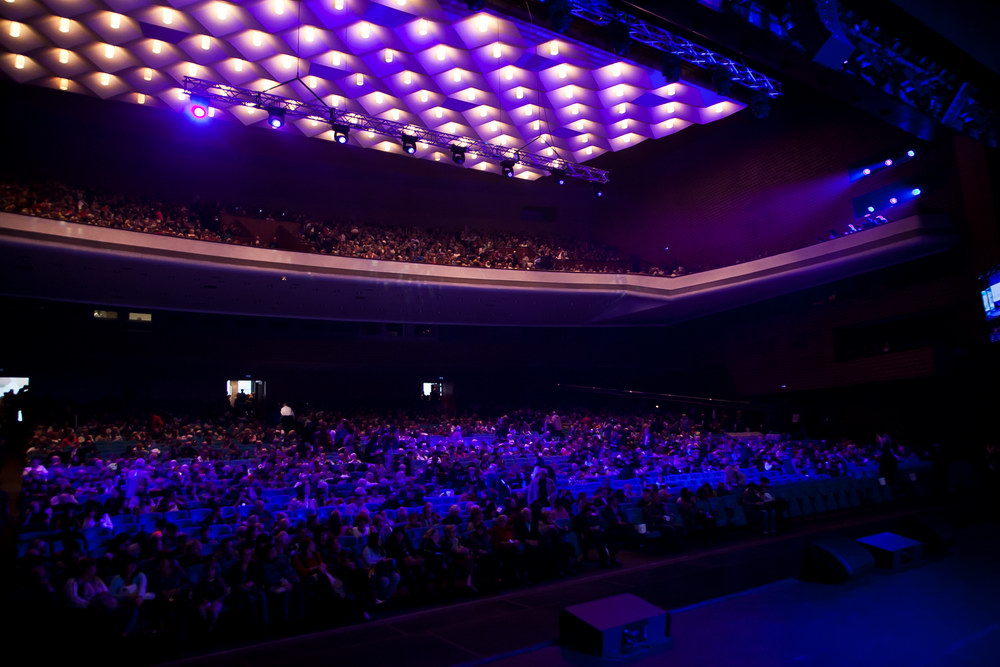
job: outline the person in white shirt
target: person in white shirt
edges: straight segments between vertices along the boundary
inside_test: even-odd
[[[295,414],[291,407],[287,403],[283,403],[280,409],[281,423],[282,427],[286,432],[291,430],[294,428],[295,420]]]
[[[107,587],[97,574],[97,567],[95,562],[91,560],[85,560],[80,563],[78,575],[67,580],[65,587],[66,597],[71,606],[80,609],[94,608],[111,609],[117,606],[117,600],[111,596]]]
[[[146,468],[144,459],[140,458],[135,461],[133,467],[126,473],[126,481],[125,494],[126,498],[131,499],[145,491],[149,483],[149,472]]]

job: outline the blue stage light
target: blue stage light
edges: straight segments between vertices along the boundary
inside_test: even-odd
[[[914,196],[919,196],[922,192],[923,191],[919,188],[915,188],[911,190],[911,194]]]
[[[285,110],[280,108],[267,108],[268,115],[267,124],[274,129],[279,129],[284,126],[285,118]]]
[[[334,138],[337,144],[344,144],[348,143],[350,127],[343,124],[333,124],[332,129],[334,133]]]
[[[871,174],[871,169],[869,168],[864,168],[862,172],[866,176]]]
[[[892,205],[894,205],[898,203],[898,198],[894,197],[893,197],[889,199],[889,203]]]
[[[867,209],[869,212],[873,212],[875,211],[875,207],[873,206],[868,206]]]
[[[911,149],[907,151],[907,156],[912,158],[913,157],[915,156],[915,151]]]
[[[884,165],[887,167],[889,167],[893,165],[893,160],[891,159],[887,159],[884,161]]]

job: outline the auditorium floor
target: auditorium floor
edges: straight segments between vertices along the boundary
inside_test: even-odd
[[[791,662],[808,665],[857,664],[904,664],[896,659],[907,655],[906,664],[933,664],[928,658],[938,656],[938,664],[975,665],[982,645],[1000,641],[1000,571],[995,571],[1000,540],[993,537],[988,549],[965,549],[940,562],[923,564],[897,576],[873,575],[859,585],[836,587],[782,581],[797,576],[804,546],[821,535],[835,534],[856,537],[891,529],[894,519],[913,510],[800,526],[785,536],[751,539],[665,558],[638,555],[622,568],[445,607],[401,614],[367,623],[183,660],[182,665],[288,665],[309,661],[361,665],[513,665],[598,664],[576,658],[556,648],[558,611],[565,606],[624,592],[633,593],[665,609],[673,610],[674,648],[629,663],[634,664],[776,665]],[[922,640],[918,648],[895,651],[911,634]],[[978,605],[970,602],[970,592],[983,591]],[[696,604],[725,596],[731,596],[711,604]]]
[[[1000,538],[995,531],[984,529],[969,533],[945,560],[924,563],[897,574],[878,573],[846,585],[815,584],[788,579],[713,601],[672,611],[673,647],[623,662],[636,667],[675,665],[690,667],[803,665],[813,667],[841,667],[845,665],[978,667],[997,664],[1000,644]],[[599,665],[608,663],[550,646],[491,662],[493,667],[546,667]]]

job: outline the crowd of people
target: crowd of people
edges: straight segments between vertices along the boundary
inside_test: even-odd
[[[604,272],[624,272],[627,264],[615,250],[584,240],[555,240],[516,234],[492,232],[488,233],[469,230],[454,231],[400,227],[366,227],[354,224],[321,223],[310,221],[303,228],[303,236],[317,252],[334,255],[384,260],[415,262],[484,268]]]
[[[641,263],[607,246],[583,239],[555,239],[532,235],[495,232],[369,225],[331,220],[322,221],[286,212],[228,207],[202,199],[183,204],[71,187],[58,183],[1,182],[0,187],[0,211],[127,230],[262,247],[277,247],[277,238],[262,239],[232,223],[232,215],[297,224],[298,232],[293,237],[296,248],[335,256],[484,268],[606,273],[631,273],[674,278],[719,267],[723,264]],[[863,221],[852,223],[843,234],[831,229],[829,240],[885,223],[884,216],[868,217]],[[767,255],[761,253],[735,263],[759,259]]]
[[[274,247],[275,239],[264,240],[226,222],[236,216],[296,223],[300,230],[296,240],[303,248],[318,253],[358,258],[426,263],[454,266],[533,270],[583,271],[605,273],[628,272],[634,265],[614,249],[583,239],[554,239],[533,235],[465,230],[421,229],[411,227],[367,225],[353,222],[319,221],[307,216],[275,211],[229,207],[203,200],[182,204],[71,187],[60,183],[0,182],[0,211],[127,230],[171,235],[202,240]]]
[[[198,200],[189,206],[116,193],[102,192],[98,193],[57,183],[31,183],[1,182],[0,187],[0,210],[7,212],[57,220],[134,231],[169,235],[209,241],[237,242],[235,238],[228,235],[220,227],[216,205]]]
[[[617,553],[640,538],[624,508],[640,508],[645,531],[655,531],[667,547],[692,539],[714,539],[716,525],[699,500],[735,495],[766,534],[776,530],[780,507],[766,487],[747,482],[746,467],[777,474],[844,475],[851,466],[911,454],[892,443],[824,442],[726,435],[705,416],[534,412],[430,420],[395,414],[342,416],[325,410],[294,414],[290,408],[269,421],[235,411],[203,420],[150,414],[140,418],[93,420],[35,428],[28,446],[21,499],[21,591],[26,605],[49,612],[60,608],[80,619],[96,620],[123,636],[210,637],[220,623],[231,628],[288,631],[308,619],[353,621],[368,617],[382,605],[464,595],[575,573],[591,556],[605,568],[618,565]],[[724,471],[717,482],[678,488],[670,485],[670,474]]]

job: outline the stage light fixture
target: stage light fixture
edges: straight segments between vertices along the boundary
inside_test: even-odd
[[[567,0],[550,0],[547,4],[550,23],[553,30],[561,33],[567,30],[573,18],[572,11],[574,6]]]
[[[889,199],[889,203],[892,205],[896,205],[898,202],[898,198],[894,197],[892,197]]]
[[[200,120],[206,118],[209,113],[209,101],[206,97],[198,95],[192,95],[190,98],[191,102],[189,109],[190,114],[196,119]]]
[[[919,188],[913,188],[910,193],[914,196],[919,196],[922,192],[923,191]]]
[[[915,151],[911,149],[907,151],[907,156],[913,158],[911,157],[915,157]]]
[[[893,165],[893,160],[891,159],[887,159],[884,161],[884,165],[887,167],[889,167]]]
[[[266,109],[268,114],[267,122],[270,127],[274,129],[280,129],[285,124],[285,110],[277,107],[271,107]]]
[[[628,53],[632,45],[631,35],[629,26],[621,21],[614,21],[608,24],[607,29],[612,50],[616,55],[623,56]]]
[[[348,143],[351,130],[366,131],[369,137],[375,137],[380,119],[367,117],[362,114],[348,114],[358,116],[359,120],[347,122],[343,110],[328,107],[325,120],[311,110],[310,104],[253,90],[213,84],[226,90],[229,95],[224,101],[242,109],[251,119],[263,117],[272,129],[282,129],[290,111],[294,119],[306,119],[314,129],[322,123],[330,130],[330,134],[323,133],[323,138],[340,143]],[[501,167],[505,177],[523,176],[530,179],[549,172],[561,182],[564,176],[553,170],[567,171],[565,164],[572,165],[573,177],[586,181],[593,181],[606,176],[606,171],[572,163],[552,160],[556,150],[548,146],[541,154],[521,153],[520,149],[506,148],[490,162]],[[434,145],[448,150],[457,164],[464,164],[467,156],[490,158],[467,145],[470,140],[442,142],[439,134],[422,130],[409,125],[394,132],[382,132],[396,137],[404,153],[411,155]],[[212,105],[215,95],[205,95],[204,91],[213,87],[198,81],[185,82],[185,90],[176,90],[177,98],[182,101],[181,111],[198,120],[216,115]],[[340,96],[334,95],[329,98],[329,104],[342,107]],[[439,150],[425,156],[439,161],[443,156]],[[449,123],[448,133],[454,135],[457,131],[457,123]],[[503,136],[500,143],[506,146],[511,138]],[[530,169],[522,174],[518,169],[519,164]],[[377,148],[391,148],[391,144],[380,143]],[[482,167],[489,170],[489,162],[483,162]],[[548,135],[542,134],[540,138],[546,142]],[[140,95],[139,104],[146,102]]]
[[[875,207],[873,206],[868,206],[867,209],[870,213],[875,211]]]
[[[347,144],[349,137],[350,127],[347,125],[336,123],[331,126],[334,133],[334,139],[337,144]]]
[[[769,116],[771,100],[770,96],[764,90],[758,90],[753,95],[751,99],[751,112],[755,119],[765,119]]]
[[[733,82],[732,75],[728,68],[723,65],[716,65],[711,68],[711,80],[713,88],[716,93],[725,97],[731,97]]]
[[[870,168],[864,168],[862,172],[865,176],[869,175],[872,173]]]
[[[566,182],[566,174],[564,170],[560,169],[551,169],[550,172],[553,177],[558,185],[564,185]]]
[[[661,61],[661,72],[665,79],[665,84],[674,84],[681,80],[683,60],[674,53],[667,52],[663,54]]]

